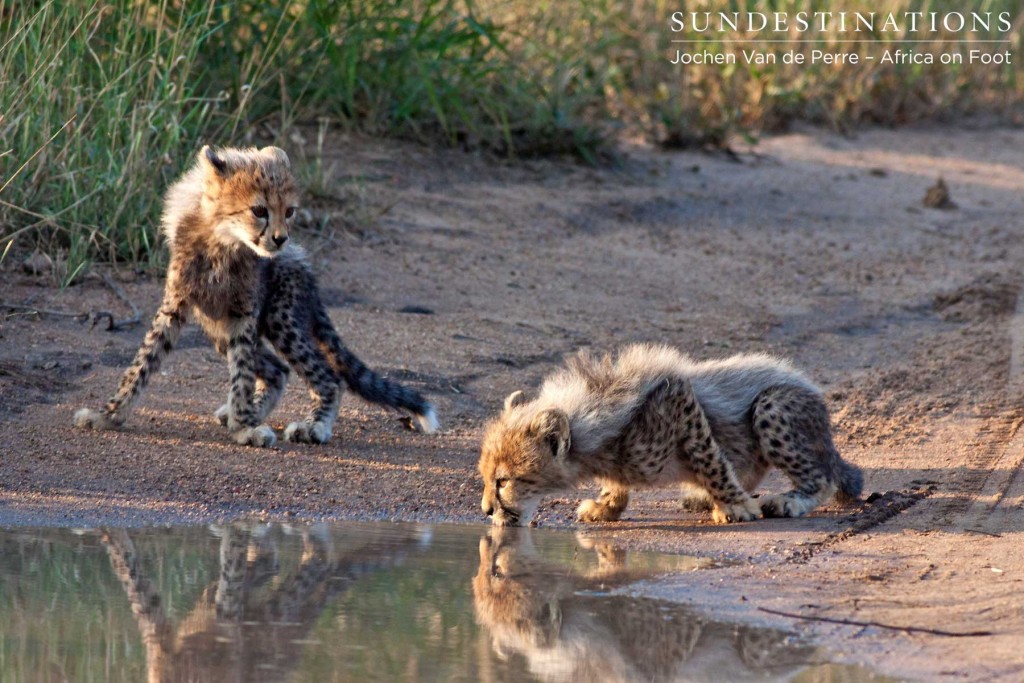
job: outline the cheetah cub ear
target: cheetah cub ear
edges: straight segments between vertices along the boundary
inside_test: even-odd
[[[208,169],[211,170],[219,176],[223,178],[229,174],[229,168],[226,159],[208,145],[204,145],[200,151],[198,156],[201,163],[205,163]]]
[[[505,399],[504,406],[504,410],[508,411],[513,408],[523,405],[528,402],[525,393],[522,391],[518,390],[513,392]]]
[[[543,439],[549,446],[554,457],[560,460],[565,458],[569,451],[571,444],[571,438],[570,427],[567,415],[562,410],[550,409],[541,412],[535,417],[531,425],[530,430],[537,439]]]
[[[260,154],[276,161],[282,164],[286,167],[290,167],[290,161],[286,152],[281,148],[274,146],[268,146],[259,150]]]

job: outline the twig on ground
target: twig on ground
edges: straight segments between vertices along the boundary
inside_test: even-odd
[[[133,327],[142,322],[141,312],[120,286],[110,278],[109,274],[102,274],[102,280],[115,294],[118,298],[129,306],[132,311],[132,317],[119,320],[111,313],[107,311],[93,311],[85,313],[73,313],[40,308],[34,306],[11,304],[0,302],[0,309],[23,312],[40,316],[48,316],[72,319],[81,323],[89,321],[94,328],[102,319],[107,321],[105,329],[109,331],[116,331]]]
[[[824,622],[845,625],[868,627],[875,627],[884,629],[914,633],[921,633],[951,637],[975,637],[992,635],[992,631],[978,631],[956,632],[924,627],[891,625],[873,621],[861,621],[791,613],[758,606],[759,611],[789,618]]]
[[[966,528],[965,531],[969,533],[972,533],[989,536],[997,538],[1002,538],[1002,534],[974,528]]]
[[[80,322],[84,322],[90,318],[90,313],[74,313],[45,309],[34,306],[11,304],[0,302],[0,308],[7,310],[28,313],[42,316],[43,315],[74,319]]]
[[[114,292],[117,297],[128,305],[131,309],[133,314],[131,318],[120,320],[116,320],[112,313],[105,311],[99,311],[91,313],[89,317],[94,327],[102,318],[107,320],[106,331],[115,331],[136,326],[142,322],[141,313],[132,300],[128,297],[124,291],[107,273],[102,273],[102,281]]]

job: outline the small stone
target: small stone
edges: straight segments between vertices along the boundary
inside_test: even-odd
[[[942,177],[939,177],[935,185],[931,187],[927,190],[922,203],[927,208],[933,208],[943,210],[953,210],[958,208],[956,203],[952,201],[949,190]]]

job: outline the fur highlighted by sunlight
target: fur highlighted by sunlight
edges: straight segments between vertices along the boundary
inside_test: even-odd
[[[862,490],[862,476],[858,468],[842,460],[832,442],[828,411],[819,389],[786,361],[763,355],[740,355],[720,360],[697,362],[668,346],[630,345],[614,356],[598,358],[585,351],[569,359],[566,366],[549,376],[532,402],[521,391],[509,395],[501,415],[486,427],[479,465],[484,484],[482,510],[499,526],[529,523],[543,495],[593,482],[602,484],[598,499],[584,501],[577,510],[580,521],[609,521],[618,519],[627,506],[630,487],[677,485],[685,488],[691,501],[710,507],[716,522],[747,521],[759,516],[801,516],[836,494],[841,499],[857,498]],[[794,482],[793,491],[756,499],[749,495],[772,465],[779,468]]]
[[[314,402],[307,419],[290,424],[284,431],[285,440],[322,443],[330,439],[344,384],[366,400],[409,412],[420,431],[431,432],[439,427],[434,408],[416,392],[376,375],[345,347],[328,316],[305,252],[289,241],[290,226],[298,205],[298,193],[285,151],[275,147],[215,150],[207,146],[200,151],[195,164],[167,191],[161,223],[171,253],[163,302],[131,366],[124,374],[117,392],[102,412],[84,408],[75,413],[74,423],[81,428],[108,429],[123,425],[136,399],[172,348],[190,315],[196,319],[228,362],[231,386],[227,401],[215,415],[230,430],[235,443],[260,447],[273,445],[275,433],[264,421],[283,393],[291,365],[307,382]]]

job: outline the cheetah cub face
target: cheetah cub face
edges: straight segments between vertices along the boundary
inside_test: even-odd
[[[287,155],[282,149],[270,146],[259,149],[233,149],[215,150],[206,145],[200,155],[204,168],[201,208],[216,225],[215,232],[218,240],[228,246],[242,244],[264,257],[273,256],[282,249],[289,238],[290,226],[298,207],[298,194]]]
[[[479,468],[484,484],[484,492],[481,505],[483,512],[490,517],[494,526],[518,526],[532,519],[542,497],[547,493],[571,486],[570,466],[568,456],[571,441],[568,418],[564,412],[554,409],[535,412],[521,408],[527,402],[522,392],[515,392],[506,399],[505,408],[500,418],[487,426],[483,441]]]

